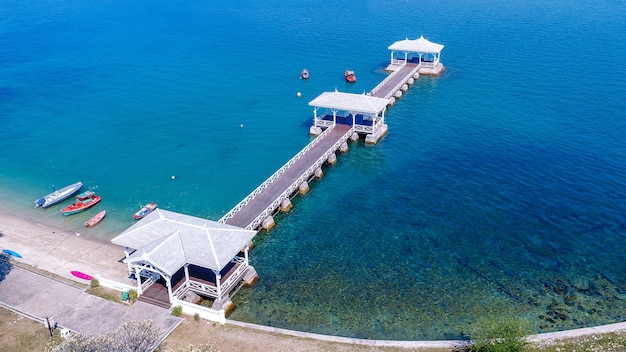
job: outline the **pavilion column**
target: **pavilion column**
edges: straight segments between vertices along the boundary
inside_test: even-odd
[[[138,287],[137,288],[137,292],[138,294],[142,294],[143,293],[140,272],[139,268],[136,266],[134,266],[135,277],[137,278]]]
[[[124,250],[125,258],[126,259],[128,259],[130,253],[129,252],[129,248],[127,247],[126,246]],[[132,269],[132,265],[129,263],[127,263],[128,270],[128,274],[131,275],[133,271]]]
[[[333,110],[335,109],[331,110],[333,111],[333,125],[336,125],[336,120],[337,110]]]
[[[408,56],[409,52],[405,51],[404,53],[404,57],[405,63],[408,63]]]
[[[248,252],[249,250],[247,245],[244,250],[245,265],[248,266],[249,266],[249,259]]]
[[[220,299],[222,294],[221,281],[221,274],[219,271],[213,270],[215,274],[216,278],[216,282],[217,294]]]
[[[171,302],[173,297],[172,295],[172,291],[171,278],[167,276],[163,275],[164,279],[166,280],[166,284],[168,292],[169,301]]]

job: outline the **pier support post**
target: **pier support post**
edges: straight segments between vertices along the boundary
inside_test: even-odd
[[[395,98],[398,99],[402,96],[402,91],[399,90],[395,92],[394,95]]]
[[[383,124],[375,133],[366,135],[365,142],[367,144],[375,144],[386,134],[388,130],[388,126],[387,124]]]
[[[408,91],[408,86],[407,84],[403,84],[401,87],[401,91],[406,92]]]
[[[317,168],[314,173],[315,177],[318,178],[318,179],[323,177],[323,172],[321,168]]]
[[[336,163],[337,159],[336,155],[337,154],[334,153],[330,154],[327,160],[327,161],[329,164],[334,165]]]
[[[285,213],[289,212],[292,208],[293,206],[290,200],[291,199],[285,199],[281,204],[280,208],[281,212]]]
[[[339,150],[343,153],[347,152],[349,150],[349,146],[348,146],[347,142],[343,142],[340,146]]]
[[[407,84],[412,85],[413,85],[415,81],[413,77],[411,77],[407,80]]]
[[[246,287],[250,287],[254,285],[257,280],[259,276],[254,267],[252,266],[248,266],[245,273],[243,278],[243,282]]]
[[[321,134],[322,133],[322,129],[320,127],[316,126],[311,126],[310,129],[310,135],[314,135],[317,136]]]
[[[272,216],[268,216],[262,223],[262,228],[267,231],[271,230],[275,225],[275,222]]]
[[[226,296],[215,300],[211,308],[215,310],[222,310],[226,313],[227,313],[232,310],[235,306],[233,302],[231,301],[230,297]]]
[[[351,136],[350,135],[350,139],[353,143],[354,142],[359,140],[359,134],[357,132],[353,132]]]
[[[299,193],[302,195],[306,194],[310,189],[308,182],[304,181],[304,182],[300,184],[299,189]]]
[[[389,106],[393,106],[395,103],[396,102],[396,98],[394,97],[390,97],[389,100],[388,106],[389,104]]]

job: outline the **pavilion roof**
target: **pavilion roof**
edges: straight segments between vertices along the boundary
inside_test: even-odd
[[[144,260],[154,265],[168,275],[172,275],[179,269],[187,263],[215,270],[222,270],[239,252],[245,248],[255,235],[255,231],[248,230],[237,227],[187,215],[160,209],[152,212],[116,237],[111,242],[126,247],[136,249],[124,262],[134,262],[140,260]]]
[[[444,46],[445,45],[435,43],[430,41],[426,39],[421,35],[420,38],[413,40],[408,39],[397,41],[388,47],[389,50],[400,51],[414,52],[427,53],[440,53]]]
[[[335,91],[333,92],[325,92],[321,94],[313,100],[309,102],[310,106],[357,112],[377,114],[382,111],[384,111],[389,103],[387,99],[370,96],[363,94],[354,94]]]

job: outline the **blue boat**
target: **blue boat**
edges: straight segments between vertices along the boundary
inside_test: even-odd
[[[18,253],[14,251],[7,249],[3,249],[2,251],[7,254],[8,254],[17,258],[22,258],[22,256]]]
[[[46,208],[58,203],[72,196],[78,192],[82,188],[83,184],[82,182],[77,182],[67,186],[57,191],[53,185],[53,192],[49,194],[34,201],[34,206]]]

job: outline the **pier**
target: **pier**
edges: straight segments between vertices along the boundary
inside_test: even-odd
[[[325,162],[334,160],[336,151],[343,145],[347,146],[347,141],[353,133],[352,127],[346,125],[337,124],[327,129],[291,159],[218,221],[219,222],[251,230],[258,230],[266,219],[270,218],[279,207],[299,193],[302,187],[302,192],[306,191],[307,184],[316,174],[320,176],[321,167]],[[271,227],[271,224],[265,224],[264,228]]]
[[[304,194],[309,190],[308,182],[323,175],[322,166],[326,163],[335,164],[337,150],[344,152],[348,150],[347,140],[358,140],[360,135],[365,135],[365,143],[376,144],[387,132],[388,128],[385,122],[386,107],[392,105],[421,74],[439,75],[445,69],[439,61],[443,45],[435,44],[421,37],[415,40],[408,39],[394,43],[389,48],[391,52],[391,63],[385,70],[393,72],[367,94],[354,94],[338,92],[324,92],[308,104],[314,107],[314,121],[309,133],[318,136],[217,222],[256,231],[271,229],[274,225],[273,216],[279,211],[289,211],[291,204],[290,200],[298,194]],[[403,53],[399,58],[397,53]]]

